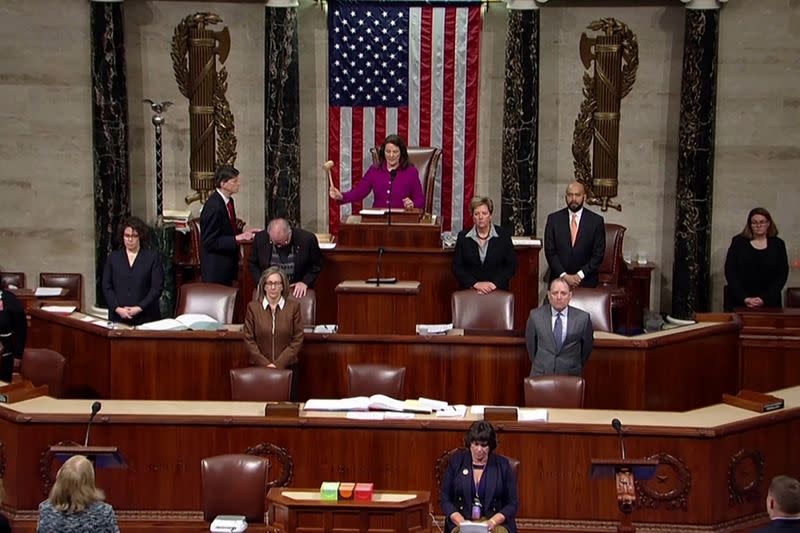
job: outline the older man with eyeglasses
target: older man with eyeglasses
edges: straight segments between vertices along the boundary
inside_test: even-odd
[[[251,254],[249,259],[250,269],[254,279],[258,282],[263,271],[272,266],[278,266],[290,280],[291,288],[291,294],[296,298],[302,298],[309,288],[313,288],[315,282],[322,269],[322,255],[316,236],[312,233],[301,228],[291,228],[288,222],[282,218],[276,218],[269,222],[267,230],[256,234]]]

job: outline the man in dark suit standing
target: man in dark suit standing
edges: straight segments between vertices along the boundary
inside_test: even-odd
[[[200,216],[201,258],[201,275],[204,282],[221,284],[231,286],[238,277],[238,267],[240,255],[239,244],[253,239],[253,231],[242,232],[238,228],[233,196],[239,191],[240,185],[239,171],[230,165],[221,165],[215,173],[215,182],[216,190],[210,194],[202,209]]]
[[[769,525],[756,531],[755,533],[767,533],[787,531],[800,531],[800,482],[796,479],[783,475],[773,477],[767,496],[766,505],[771,521]]]
[[[557,278],[550,282],[548,297],[549,303],[532,310],[526,326],[526,344],[532,363],[531,376],[549,374],[581,376],[585,365],[593,349],[593,327],[589,314],[569,305],[573,290],[565,280]]]
[[[544,239],[545,255],[549,268],[548,282],[559,277],[563,279],[573,288],[579,286],[594,287],[598,285],[598,270],[603,261],[605,249],[605,230],[603,217],[584,208],[586,193],[584,184],[573,180],[566,189],[566,199],[567,207],[549,215],[546,223]]]
[[[322,269],[322,256],[317,237],[311,232],[298,228],[292,229],[284,218],[276,218],[269,222],[267,230],[256,234],[249,261],[250,270],[256,282],[260,279],[262,272],[271,266],[278,266],[287,276],[291,284],[292,295],[296,298],[301,298],[305,295],[308,288],[313,288],[315,282]]]

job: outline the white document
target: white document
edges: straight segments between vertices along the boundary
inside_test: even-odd
[[[382,209],[372,209],[368,208],[366,209],[362,209],[359,213],[359,215],[367,215],[376,216],[385,215],[387,211],[388,210]]]
[[[453,329],[453,323],[447,324],[416,324],[416,333],[420,335],[440,335],[445,334],[449,331]]]
[[[453,406],[448,406],[444,409],[435,411],[435,417],[456,418],[462,418],[465,416],[467,409],[466,405],[451,405]]]
[[[244,516],[234,515],[220,515],[215,518],[210,527],[210,532],[221,533],[239,533],[247,530],[248,526]]]
[[[201,314],[183,314],[174,319],[170,318],[149,322],[136,327],[137,329],[147,331],[171,331],[194,330],[201,330],[214,331],[224,329],[224,325],[207,315]]]
[[[542,243],[540,239],[530,238],[522,236],[513,236],[512,241],[513,245],[520,245],[522,246],[526,245],[530,246],[537,245],[541,245]]]
[[[418,401],[420,404],[430,408],[435,411],[446,409],[448,406],[448,402],[440,400],[426,398],[424,397],[419,397]]]
[[[338,326],[335,324],[323,324],[321,325],[315,325],[313,329],[313,333],[330,334],[335,334],[338,330]]]
[[[336,245],[336,243],[332,242],[320,242],[318,247],[322,250],[328,250],[335,249]]]
[[[517,417],[518,421],[536,421],[547,422],[549,415],[548,410],[543,408],[522,408],[517,410]]]
[[[64,289],[60,287],[37,287],[34,293],[36,297],[45,297],[62,296]]]
[[[415,400],[408,400],[402,401],[383,395],[375,395],[368,397],[364,396],[338,399],[310,399],[304,404],[303,411],[362,411],[375,410],[379,411],[416,412],[431,414],[432,409],[421,404]]]
[[[43,306],[40,308],[41,310],[59,314],[64,314],[68,315],[72,313],[76,310],[76,306],[60,306],[52,305],[50,306]]]
[[[459,526],[461,533],[488,533],[488,522],[481,522],[463,521]]]

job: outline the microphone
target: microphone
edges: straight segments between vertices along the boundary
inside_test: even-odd
[[[621,449],[622,459],[625,460],[626,458],[626,452],[624,443],[623,432],[623,428],[621,423],[619,419],[614,418],[611,423],[612,427],[617,433],[619,437]]]
[[[382,257],[385,251],[383,247],[378,248],[377,269],[376,286],[380,286],[381,280],[381,269]],[[390,215],[391,217],[391,210]]]
[[[101,409],[102,405],[99,401],[95,401],[91,407],[91,413],[87,427],[84,442],[84,446],[88,446],[90,431],[93,419]]]
[[[389,209],[387,225],[391,226],[392,214],[392,206],[391,201],[394,181],[397,175],[397,169],[391,169],[390,172],[390,180],[389,199],[388,201],[389,205]]]

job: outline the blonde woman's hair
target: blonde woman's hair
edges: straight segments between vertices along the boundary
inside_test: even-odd
[[[49,494],[49,500],[53,507],[61,512],[72,513],[82,511],[95,502],[104,500],[104,495],[102,491],[96,488],[95,483],[94,469],[90,461],[85,456],[77,455],[68,459],[58,471],[55,482]]]
[[[289,293],[289,279],[280,267],[275,266],[271,266],[263,272],[257,287],[255,300],[261,302],[265,296],[265,286],[269,277],[273,274],[279,274],[282,282],[282,288],[281,295],[286,299],[288,299]]]

